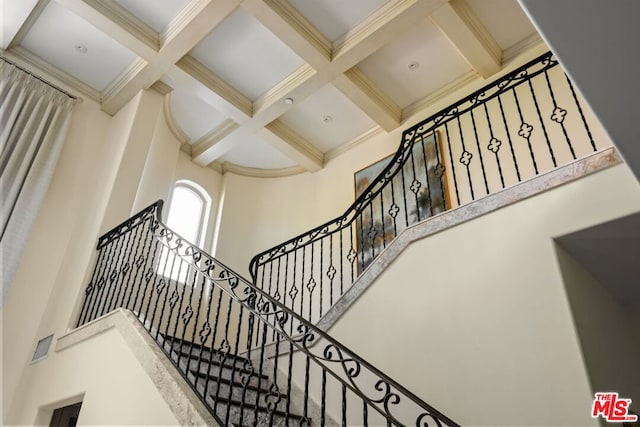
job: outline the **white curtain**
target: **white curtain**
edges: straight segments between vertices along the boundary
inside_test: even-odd
[[[68,130],[74,100],[66,95],[7,62],[0,60],[0,235],[0,262],[2,266],[2,294],[0,298],[0,307],[10,286],[32,226],[48,188],[55,167]]]

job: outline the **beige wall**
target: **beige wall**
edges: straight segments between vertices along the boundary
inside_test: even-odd
[[[590,417],[591,391],[554,247],[554,237],[621,216],[640,211],[640,188],[626,165],[620,165],[512,205],[412,244],[370,287],[329,332],[335,337],[444,413],[463,425],[597,425]]]
[[[49,373],[44,369],[37,371],[27,366],[38,339],[51,334],[59,336],[75,324],[87,278],[88,267],[94,256],[97,237],[107,229],[127,218],[137,204],[167,196],[178,156],[179,143],[170,133],[161,114],[162,99],[157,93],[144,92],[139,94],[112,118],[104,114],[96,103],[87,100],[75,107],[70,130],[48,192],[35,223],[9,293],[2,309],[3,335],[3,402],[4,416],[12,417],[30,391],[26,384],[46,383]],[[128,156],[124,163],[123,156]]]
[[[147,374],[116,329],[111,329],[92,337],[90,340],[68,348],[58,353],[52,350],[47,358],[30,366],[33,373],[31,382],[28,386],[29,391],[19,407],[15,408],[13,417],[7,420],[9,424],[40,425],[49,425],[53,409],[80,401],[83,401],[77,425],[180,425],[175,417]],[[41,377],[46,377],[47,381],[42,381]]]

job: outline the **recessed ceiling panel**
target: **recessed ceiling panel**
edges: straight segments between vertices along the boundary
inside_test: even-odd
[[[34,7],[37,3],[37,0],[6,1],[2,0],[0,3],[0,45],[2,49],[6,49],[19,30],[22,24],[27,18]]]
[[[126,68],[136,57],[133,53],[55,1],[51,1],[39,17],[22,42],[24,47],[53,65],[84,82],[97,90],[102,90]]]
[[[364,20],[369,15],[387,2],[386,0],[289,0],[289,2],[322,32],[329,40],[334,41],[346,33]]]
[[[466,0],[468,4],[481,22],[491,34],[503,50],[508,48],[536,32],[535,28],[521,8],[516,0]]]
[[[129,0],[114,0],[118,3],[132,14],[158,32],[162,32],[168,25],[180,12],[186,5],[190,3],[190,0],[155,0],[151,1]]]
[[[328,84],[296,106],[279,119],[321,150],[325,152],[344,144],[376,126],[375,122],[354,105],[350,100],[332,85]]]
[[[297,164],[294,162],[257,135],[250,135],[250,136],[236,139],[235,143],[235,147],[219,159],[219,161],[234,163],[242,166],[263,169],[275,169],[291,167]]]
[[[175,89],[172,93],[172,109],[174,117],[182,129],[189,137],[192,143],[196,141],[204,135],[214,129],[225,120],[225,116],[219,112],[214,108],[198,97],[184,90]]]
[[[219,25],[201,42],[191,52],[192,56],[252,100],[254,100],[289,75],[305,62],[254,18],[242,9],[239,8]]]
[[[386,45],[359,64],[359,68],[384,92],[390,96],[399,106],[403,108],[433,92],[471,70],[469,66],[437,28],[430,21],[424,20],[418,25],[412,27],[397,39]]]

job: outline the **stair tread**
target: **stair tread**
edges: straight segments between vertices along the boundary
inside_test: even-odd
[[[190,368],[189,370],[191,373],[201,377],[208,377],[216,380],[220,377],[215,376],[213,372],[209,373],[205,373],[195,369]],[[236,368],[235,372],[240,374],[247,373],[251,376],[256,378],[260,377],[266,380],[270,379],[268,375],[262,374],[256,372],[252,372],[247,370],[242,371]],[[232,381],[235,383],[240,385],[242,384],[236,381]],[[230,369],[232,368],[227,368]]]
[[[217,400],[216,396],[209,393],[209,397],[216,400],[220,403],[226,404],[230,404],[238,407],[242,406],[246,409],[255,409],[256,405],[254,404],[245,402],[243,406],[242,401],[234,399],[229,399],[223,396],[218,396]],[[286,410],[285,412],[276,408],[273,412],[275,415],[282,416],[287,416]],[[268,407],[261,405],[257,405],[258,410],[258,411],[263,412],[269,412]],[[298,415],[293,413],[289,413],[288,416],[290,418],[300,419],[305,417],[302,415]]]
[[[211,380],[209,381],[217,382],[241,389],[246,387],[246,389],[251,391],[256,392],[263,394],[269,393],[270,391],[271,382],[268,381],[264,383],[261,383],[259,387],[250,383],[246,384],[246,386],[240,382],[231,380],[226,378],[222,378],[211,375],[207,377]],[[190,373],[193,375],[198,375],[198,377],[202,378],[206,376],[206,374],[199,374],[191,369]],[[287,398],[287,393],[281,393],[282,398]]]

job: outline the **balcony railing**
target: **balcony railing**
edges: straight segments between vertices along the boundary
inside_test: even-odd
[[[126,308],[135,314],[221,425],[376,425],[455,426],[455,423],[321,330],[195,246],[187,242],[161,222],[161,200],[100,237],[97,247],[98,253],[90,282],[86,288],[77,326],[88,323],[115,309]]]
[[[596,151],[597,147],[582,105],[571,83],[551,53],[546,53],[403,132],[399,148],[383,169],[369,181],[364,175],[355,188],[359,195],[351,206],[340,216],[255,256],[250,262],[250,272],[256,285],[300,316],[312,322],[319,320],[402,230],[415,223],[508,187]]]

